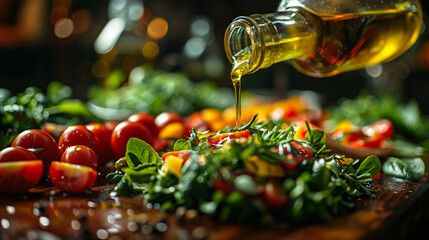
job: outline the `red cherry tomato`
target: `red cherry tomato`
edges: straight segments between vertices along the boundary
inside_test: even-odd
[[[290,170],[294,170],[296,166],[300,163],[305,160],[311,160],[313,157],[313,153],[311,149],[303,147],[302,145],[296,142],[291,142],[291,145],[298,151],[298,155],[296,155],[296,156],[291,153],[290,154],[285,146],[284,150],[290,160],[294,161],[294,163],[293,164],[285,163],[282,162],[282,164],[286,169]]]
[[[250,134],[249,130],[245,130],[243,131],[242,131],[226,133],[219,134],[212,137],[208,137],[207,140],[210,144],[214,146],[218,146],[223,144],[227,142],[236,141],[241,138],[249,139]]]
[[[49,171],[49,176],[52,184],[63,191],[71,193],[82,192],[91,188],[95,182],[97,175],[97,171],[87,166],[73,164],[61,162],[52,162]]]
[[[192,154],[190,150],[183,150],[179,151],[176,151],[168,152],[161,155],[163,162],[167,156],[171,155],[175,156],[184,160],[182,164],[184,164],[190,158],[191,154]]]
[[[393,124],[390,120],[384,119],[377,121],[367,126],[363,127],[362,132],[367,136],[371,137],[375,136],[379,136],[383,138],[389,138],[393,137],[394,133],[394,128]]]
[[[8,147],[0,151],[0,162],[12,162],[16,161],[33,160],[38,160],[38,158],[30,151],[25,148],[17,146],[13,146],[15,147]]]
[[[111,140],[112,130],[108,129],[104,124],[98,123],[91,123],[86,125],[86,128],[92,132],[96,139],[97,147],[99,150],[98,162],[99,166],[104,166],[109,162],[115,160],[115,155],[111,146]]]
[[[52,161],[57,161],[59,157],[59,151],[58,146],[56,142],[51,135],[46,132],[36,129],[29,129],[31,130],[26,130],[20,133],[13,141],[12,146],[19,146],[31,150],[37,158],[43,161],[44,167],[44,174],[48,174],[49,167]]]
[[[169,146],[172,142],[172,140],[156,138],[156,140],[155,138],[152,144],[152,148],[156,151],[159,152],[163,151],[167,151]]]
[[[188,117],[185,122],[185,134],[188,135],[191,130],[194,129],[197,131],[211,130],[208,124],[200,112],[195,112]]]
[[[62,156],[60,161],[63,162],[74,164],[87,166],[93,168],[93,169],[97,169],[98,163],[97,156],[94,151],[90,148],[86,146],[82,145],[76,145],[70,147],[66,149]]]
[[[160,114],[155,118],[155,124],[161,129],[165,126],[171,123],[175,122],[179,122],[183,123],[183,117],[180,115],[174,112],[164,112]]]
[[[225,196],[227,196],[234,190],[231,184],[230,184],[223,180],[219,179],[215,179],[213,185],[213,187],[217,190],[221,191]]]
[[[281,186],[279,182],[275,181],[269,181],[265,186],[265,190],[263,195],[264,201],[269,209],[274,210],[279,209],[283,207],[288,203],[289,199],[286,193],[281,188]]]
[[[92,149],[97,153],[98,153],[97,142],[95,137],[90,130],[88,130],[85,126],[81,125],[75,125],[67,128],[61,136],[59,140],[58,145],[60,150],[60,154],[62,155],[67,147],[73,146],[76,145],[84,145],[91,148]]]
[[[114,129],[120,122],[116,121],[109,121],[104,124],[109,130],[113,131]]]
[[[128,118],[128,121],[132,122],[136,122],[141,124],[146,127],[149,131],[151,131],[153,137],[157,137],[159,133],[159,128],[155,123],[155,119],[151,114],[147,113],[135,113]]]
[[[36,186],[39,182],[42,176],[43,172],[43,161],[39,160],[30,160],[26,161],[2,162],[0,164],[0,193],[14,194],[23,193]]]
[[[128,142],[130,138],[138,138],[148,143],[148,144],[152,144],[153,140],[153,137],[148,129],[140,124],[135,122],[123,121],[115,128],[112,134],[111,141],[111,145],[114,152],[118,158],[124,156],[126,152],[126,147]]]

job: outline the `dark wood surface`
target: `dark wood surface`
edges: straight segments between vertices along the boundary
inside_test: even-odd
[[[93,188],[91,192],[79,195],[64,194],[51,187],[41,187],[31,190],[30,194],[19,196],[0,196],[0,239],[4,240],[27,239],[108,239],[112,240],[123,239],[228,239],[232,240],[273,239],[423,239],[429,239],[429,192],[428,169],[426,169],[425,177],[420,182],[411,182],[392,177],[384,176],[376,182],[376,188],[378,192],[375,199],[358,199],[355,211],[349,214],[338,216],[326,222],[303,227],[277,226],[264,227],[258,226],[221,224],[206,218],[197,216],[191,211],[167,215],[156,210],[147,208],[140,197],[116,197],[109,195],[110,185],[99,185]],[[429,162],[425,161],[427,167]]]

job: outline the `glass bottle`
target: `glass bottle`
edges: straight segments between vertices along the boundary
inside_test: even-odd
[[[349,71],[363,68],[367,66],[391,60],[399,56],[412,46],[417,39],[422,25],[422,11],[419,0],[293,0],[282,0],[276,13],[272,13],[238,17],[227,28],[224,39],[226,54],[233,65],[231,76],[234,83],[239,81],[242,75],[255,72],[259,69],[268,67],[277,62],[289,60],[296,69],[308,75],[318,77],[332,76],[345,71]]]

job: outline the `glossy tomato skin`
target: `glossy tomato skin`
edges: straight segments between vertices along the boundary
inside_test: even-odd
[[[97,147],[98,150],[99,148],[98,162],[99,166],[105,166],[107,163],[115,160],[115,155],[112,148],[111,143],[111,137],[113,130],[108,129],[104,124],[98,123],[91,123],[86,125],[86,128],[92,132],[96,139]]]
[[[73,164],[61,162],[53,162],[50,167],[49,172],[49,176],[51,181],[53,185],[65,192],[71,193],[75,193],[82,192],[91,188],[94,184],[97,177],[97,171],[89,167]]]
[[[36,186],[39,182],[42,176],[43,172],[43,161],[39,160],[24,160],[26,161],[3,162],[0,163],[0,193],[13,194],[17,194],[26,192],[30,189]]]
[[[90,167],[94,169],[97,169],[98,163],[98,161],[96,153],[90,148],[86,146],[82,145],[76,145],[74,146],[68,147],[63,154],[61,158],[60,162],[65,162],[67,163],[81,165]]]
[[[204,119],[202,114],[199,112],[195,112],[188,117],[185,122],[185,135],[189,136],[190,131],[193,129],[194,129],[197,131],[211,130],[209,125],[205,119]]]
[[[0,151],[0,163],[3,162],[13,162],[17,161],[34,160],[38,160],[38,158],[30,151],[25,148],[17,146],[12,146],[14,147],[8,147]]]
[[[274,181],[272,180],[268,182],[267,182],[265,186],[263,197],[265,203],[268,209],[272,210],[276,210],[286,206],[289,201],[289,199],[285,191],[281,189],[281,185],[278,181]]]
[[[160,114],[155,118],[155,124],[161,129],[167,125],[171,123],[178,122],[183,123],[183,117],[177,113],[173,112],[164,112]]]
[[[59,151],[57,143],[50,134],[44,131],[36,129],[30,129],[22,132],[13,140],[12,146],[19,146],[28,149],[32,150],[32,151],[37,158],[43,161],[44,167],[44,174],[48,174],[49,167],[52,161],[57,161],[59,158]]]
[[[132,122],[136,122],[141,124],[146,127],[149,131],[151,131],[153,137],[157,137],[159,133],[159,128],[155,123],[155,119],[151,114],[147,113],[135,113],[128,118],[128,121]]]
[[[111,145],[114,152],[118,158],[125,156],[127,144],[130,138],[138,138],[144,141],[149,144],[152,144],[153,140],[153,137],[150,131],[145,127],[140,124],[135,122],[123,121],[115,128],[112,134],[111,141]]]
[[[287,152],[287,150],[285,147],[284,149],[289,159],[293,161],[294,162],[293,164],[285,163],[282,162],[282,165],[288,170],[294,170],[298,164],[305,160],[309,160],[313,159],[313,155],[314,155],[311,149],[307,148],[296,142],[291,142],[291,145],[297,150],[299,154],[298,156],[294,156],[293,154]]]
[[[207,140],[211,145],[216,146],[220,146],[225,143],[227,143],[233,141],[237,141],[242,138],[245,139],[249,139],[250,135],[250,134],[249,130],[245,130],[243,131],[231,132],[219,134],[212,137],[208,137]]]
[[[121,122],[118,121],[108,121],[104,124],[109,130],[113,131],[116,126]]]
[[[172,140],[156,138],[153,140],[152,147],[153,149],[159,153],[159,152],[163,151],[167,151],[171,143],[172,145]]]
[[[394,133],[394,128],[393,124],[390,120],[384,119],[377,121],[363,128],[362,131],[368,136],[379,136],[383,138],[389,138],[393,137]]]
[[[75,125],[67,128],[61,136],[58,143],[58,144],[61,156],[62,155],[67,147],[70,147],[76,145],[84,145],[91,148],[92,149],[98,154],[97,141],[95,137],[92,132],[82,125]]]

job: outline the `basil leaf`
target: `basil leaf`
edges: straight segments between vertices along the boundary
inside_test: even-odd
[[[396,177],[413,181],[419,181],[424,175],[425,169],[425,165],[422,159],[418,157],[414,158],[409,158],[401,159],[394,157],[390,157],[385,162],[382,169],[384,174]]]
[[[160,162],[161,158],[157,152],[148,144],[142,140],[137,138],[132,138],[128,141],[126,149],[126,160],[128,164],[129,167],[133,167],[137,166],[141,164],[153,163],[156,164]]]
[[[379,159],[377,156],[371,155],[372,156],[368,156],[360,165],[356,172],[356,176],[358,177],[361,175],[365,174],[369,174],[368,178],[369,177],[371,177],[371,178],[375,176],[380,172],[381,168],[381,164]]]
[[[178,139],[175,143],[173,147],[173,151],[189,150],[191,147],[191,142],[187,140],[182,139]]]
[[[128,174],[130,178],[133,182],[140,183],[148,183],[153,175],[156,175],[158,172],[158,168],[156,164],[150,163],[146,163],[148,164],[144,164],[134,167],[129,167],[120,169],[127,174]]]

